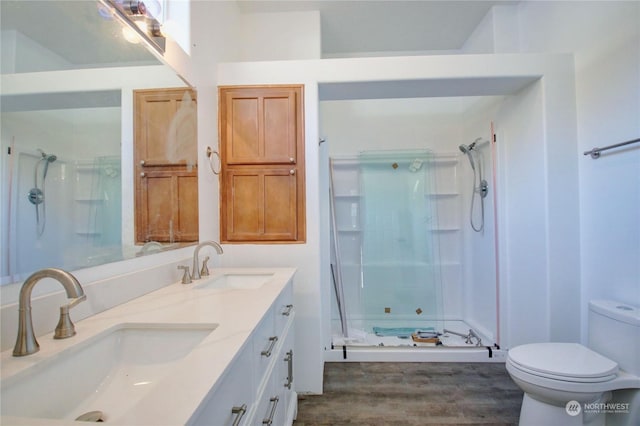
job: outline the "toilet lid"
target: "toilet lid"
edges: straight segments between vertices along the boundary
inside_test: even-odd
[[[556,377],[560,380],[579,381],[603,381],[612,379],[618,371],[617,363],[579,344],[573,343],[538,343],[519,346],[509,350],[508,356],[512,362],[534,374],[538,373],[546,377]]]

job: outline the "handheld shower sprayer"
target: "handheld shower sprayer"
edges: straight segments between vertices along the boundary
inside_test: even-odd
[[[49,165],[57,160],[57,156],[52,154],[47,154],[41,149],[37,149],[41,156],[41,158],[36,162],[34,170],[34,187],[27,193],[28,200],[36,207],[36,224],[38,238],[42,235],[44,231],[46,218],[45,193],[45,184]],[[40,163],[44,163],[42,171],[42,177],[40,180],[38,174]]]
[[[477,138],[469,145],[465,145],[463,144],[459,145],[459,148],[462,153],[466,154],[473,150],[475,147],[477,143],[481,141],[481,137]]]
[[[470,221],[472,229],[477,232],[482,231],[484,226],[484,204],[483,200],[486,196],[488,191],[488,185],[486,180],[482,176],[482,163],[479,164],[479,170],[476,170],[474,156],[476,144],[480,142],[483,138],[477,137],[471,144],[467,145],[462,144],[458,146],[462,153],[467,156],[471,167],[473,171],[473,178],[470,214]],[[480,199],[481,217],[481,223],[477,228],[473,222],[474,202],[476,195],[479,195]]]
[[[42,157],[40,161],[44,161],[43,178],[41,179],[45,179],[46,177],[49,166],[49,164],[54,162],[57,160],[57,156],[52,154],[50,155],[46,154],[41,148],[37,150],[41,153]]]
[[[465,145],[463,144],[459,145],[459,147],[460,151],[468,157],[472,170],[476,171],[475,170],[475,165],[472,153],[471,152],[475,147],[478,142],[481,141],[481,138],[477,138],[469,145]]]

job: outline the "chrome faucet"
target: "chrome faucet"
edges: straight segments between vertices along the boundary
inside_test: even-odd
[[[204,241],[206,242],[199,243],[196,247],[194,251],[193,263],[192,274],[192,279],[196,280],[201,278],[201,272],[199,268],[199,252],[202,247],[206,246],[210,246],[214,248],[219,255],[223,254],[223,250],[221,246],[217,242],[213,241]],[[209,270],[203,267],[203,270]]]
[[[54,338],[59,339],[71,337],[76,334],[75,329],[68,315],[69,309],[86,299],[86,296],[78,280],[70,273],[60,269],[52,268],[45,268],[34,273],[26,279],[21,288],[19,296],[19,317],[18,334],[15,346],[13,352],[13,356],[23,356],[35,353],[39,350],[39,345],[35,337],[33,326],[31,311],[31,295],[33,287],[43,278],[52,278],[60,282],[66,291],[67,295],[72,301],[68,304],[60,307],[61,316],[54,333]]]
[[[161,251],[164,249],[164,245],[162,243],[155,241],[150,241],[145,243],[142,247],[136,254],[136,256],[141,256],[147,254],[151,252],[156,252]]]

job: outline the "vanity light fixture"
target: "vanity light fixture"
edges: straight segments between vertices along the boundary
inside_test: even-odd
[[[148,12],[144,2],[139,0],[125,0],[120,2],[116,1],[116,4],[121,4],[122,8],[127,14],[132,15],[144,15]]]
[[[166,40],[162,32],[160,22],[152,16],[159,16],[161,9],[160,3],[156,0],[147,0],[151,6],[150,8],[146,6],[144,1],[138,0],[99,0],[103,5],[111,8],[112,15],[124,24],[123,32],[123,36],[129,43],[138,43],[141,41],[145,43],[149,46],[158,54],[160,59],[164,53]]]
[[[151,37],[158,38],[164,38],[165,36],[162,30],[162,25],[155,19],[150,19],[147,23],[147,35],[148,33]]]

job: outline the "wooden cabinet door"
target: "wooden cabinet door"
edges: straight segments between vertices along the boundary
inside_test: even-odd
[[[221,177],[221,241],[227,243],[302,243],[306,237],[305,211],[303,86],[299,85],[272,86],[236,86],[219,88],[219,128],[222,170]]]
[[[153,170],[145,172],[144,176],[140,177],[141,183],[137,197],[138,202],[136,220],[137,240],[141,242],[147,241],[170,242],[183,242],[198,241],[198,212],[197,171],[182,171]]]
[[[245,167],[228,169],[224,174],[224,189],[222,201],[222,222],[227,224],[222,229],[222,241],[294,241],[298,240],[298,226],[299,222],[297,200],[298,187],[297,183],[296,170],[291,168],[272,168]]]
[[[187,88],[170,89],[134,90],[135,124],[135,156],[138,164],[147,167],[177,165],[194,165],[197,161],[197,104],[195,92]]]
[[[148,241],[171,242],[189,242],[198,241],[198,203],[196,94],[188,88],[139,90],[134,91],[134,130],[135,139],[134,159],[136,196],[135,207],[136,243],[143,243]]]
[[[224,159],[227,165],[254,164],[295,164],[299,154],[299,142],[302,138],[301,95],[301,87],[251,87],[247,88],[222,88],[220,92],[220,109],[222,148]]]

